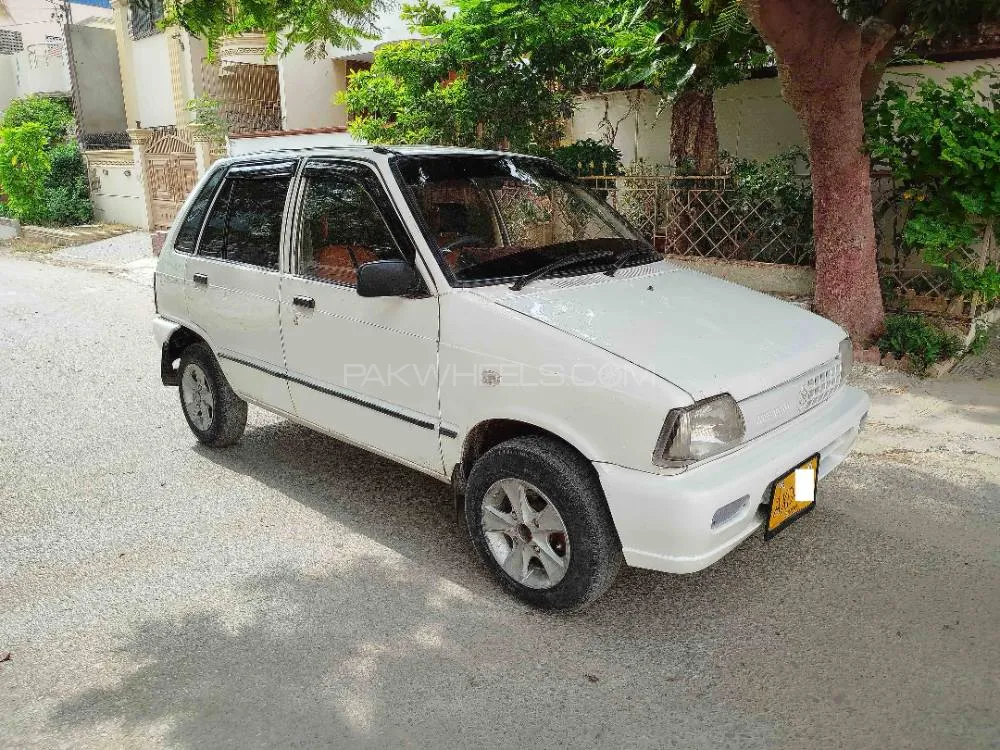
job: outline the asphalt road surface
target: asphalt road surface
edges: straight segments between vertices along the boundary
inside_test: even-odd
[[[818,509],[768,544],[756,536],[709,570],[683,577],[627,569],[610,593],[582,615],[548,617],[503,596],[478,564],[441,483],[253,409],[244,441],[220,453],[199,446],[185,425],[175,390],[162,387],[149,325],[153,310],[150,289],[131,278],[0,256],[0,658],[0,745],[4,747],[100,747],[259,748],[282,746],[368,747],[891,748],[996,748],[1000,740],[1000,466],[988,432],[975,444],[951,438],[930,448],[907,449],[907,428],[882,433],[882,448],[855,456],[820,486]],[[1000,403],[974,413],[1000,422]]]

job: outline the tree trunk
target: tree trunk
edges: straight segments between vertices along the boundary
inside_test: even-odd
[[[713,93],[696,90],[685,90],[674,102],[671,108],[671,133],[670,150],[674,165],[685,171],[692,171],[700,175],[713,174],[717,171],[719,159],[719,144],[716,124]]]
[[[816,262],[815,310],[846,328],[857,346],[867,347],[877,339],[884,327],[883,304],[877,269],[877,252],[870,182],[870,161],[864,150],[862,79],[869,65],[874,63],[897,29],[880,19],[870,19],[861,27],[841,17],[833,0],[745,0],[744,6],[755,27],[776,52],[784,98],[796,112],[803,127],[810,152],[814,204],[813,215]]]
[[[863,149],[864,131],[860,83],[856,81],[836,91],[827,89],[803,95],[799,106],[806,133],[810,153],[814,199],[813,218],[816,258],[815,310],[849,330],[858,345],[866,346],[880,335],[884,321],[883,304],[877,270],[877,252],[870,178],[870,161]]]

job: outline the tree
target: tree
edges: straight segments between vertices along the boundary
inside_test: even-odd
[[[752,23],[775,53],[784,98],[797,113],[806,136],[812,167],[814,237],[816,248],[816,310],[846,328],[858,346],[868,346],[882,333],[884,315],[876,261],[876,246],[870,182],[870,160],[864,149],[863,100],[875,92],[895,48],[920,38],[941,37],[977,23],[996,10],[995,0],[742,0]]]
[[[607,5],[609,19],[621,19],[614,28],[607,58],[607,83],[613,86],[644,86],[672,100],[670,150],[675,166],[701,174],[711,174],[718,170],[719,148],[714,105],[714,90],[746,78],[752,71],[770,63],[770,56],[736,0],[626,0]]]
[[[556,145],[563,135],[565,118],[570,117],[574,98],[579,91],[598,88],[602,72],[601,47],[605,39],[599,21],[605,11],[599,4],[551,0],[520,2],[497,0],[458,0],[455,16],[445,19],[431,6],[410,7],[405,11],[423,35],[436,37],[436,42],[402,42],[377,49],[371,69],[352,75],[344,100],[351,118],[352,133],[371,142],[426,142],[543,152]]]
[[[379,30],[376,25],[377,15],[388,7],[386,0],[224,0],[178,0],[167,4],[163,24],[180,26],[208,43],[210,51],[214,50],[222,38],[252,31],[264,33],[269,37],[269,52],[283,55],[296,45],[304,45],[308,57],[323,57],[328,46],[356,48],[358,38],[376,38]],[[161,0],[133,0],[137,2],[161,2]]]

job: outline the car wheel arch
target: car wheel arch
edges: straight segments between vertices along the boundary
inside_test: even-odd
[[[162,343],[161,362],[161,379],[166,386],[177,386],[179,382],[179,374],[175,366],[185,349],[196,343],[203,343],[212,348],[205,338],[191,328],[181,325]]]
[[[593,477],[598,478],[597,471],[592,466],[592,462],[585,451],[580,449],[572,440],[550,429],[531,422],[512,418],[491,418],[482,420],[469,429],[464,438],[460,461],[453,469],[452,481],[455,497],[456,510],[461,510],[464,504],[464,494],[465,484],[477,459],[489,450],[497,445],[515,438],[533,435],[547,437],[568,447],[586,461],[587,465],[592,467]]]

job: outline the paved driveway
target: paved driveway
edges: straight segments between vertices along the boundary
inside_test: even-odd
[[[608,596],[584,614],[564,618],[532,612],[501,594],[479,567],[451,510],[445,485],[255,410],[243,443],[220,453],[200,448],[185,426],[174,390],[161,387],[150,330],[151,290],[129,278],[0,256],[0,650],[13,653],[0,667],[0,746],[261,748],[279,746],[386,747],[967,748],[1000,744],[1000,438],[994,393],[968,389],[951,400],[918,384],[870,379],[877,403],[863,450],[823,484],[818,510],[767,545],[755,537],[710,570],[684,577],[628,570]]]

